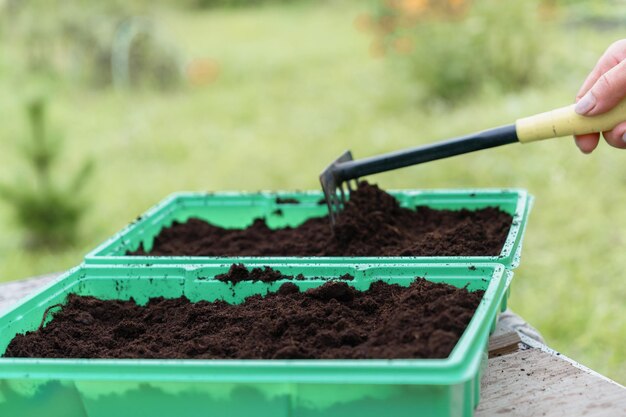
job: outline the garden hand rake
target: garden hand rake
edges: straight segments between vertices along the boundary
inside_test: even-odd
[[[513,124],[491,129],[465,136],[358,160],[353,160],[351,152],[347,151],[329,165],[320,175],[320,181],[329,212],[330,221],[333,226],[346,201],[346,196],[351,190],[350,180],[357,182],[359,177],[392,170],[404,167],[517,142],[525,143],[552,138],[611,130],[619,123],[626,120],[626,99],[609,112],[600,115],[589,117],[578,115],[574,110],[574,105],[567,106],[524,118],[519,119]]]

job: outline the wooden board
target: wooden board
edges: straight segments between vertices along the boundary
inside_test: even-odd
[[[481,386],[481,399],[475,414],[476,417],[497,416],[568,416],[611,417],[626,416],[626,389],[618,384],[610,382],[575,366],[558,355],[547,352],[537,348],[528,349],[489,359],[489,365]]]
[[[0,313],[5,309],[9,307],[27,295],[32,293],[44,285],[50,282],[62,273],[53,273],[23,280],[0,284]]]
[[[494,333],[494,335],[490,338],[488,348],[490,358],[507,354],[515,352],[519,350],[520,346],[521,340],[519,336],[516,332],[511,331],[509,332],[504,332],[500,334]]]

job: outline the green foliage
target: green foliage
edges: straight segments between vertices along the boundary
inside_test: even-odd
[[[268,4],[275,4],[280,3],[284,4],[291,3],[303,2],[307,0],[187,0],[190,6],[200,8],[230,8],[249,7],[253,7]]]
[[[13,185],[0,184],[0,197],[13,207],[17,223],[27,232],[27,245],[31,247],[52,247],[57,248],[74,243],[77,237],[78,226],[87,209],[87,203],[82,192],[94,168],[93,160],[87,160],[64,186],[56,183],[53,177],[54,164],[60,159],[60,140],[51,136],[45,129],[45,102],[41,99],[35,99],[27,105],[27,110],[31,133],[29,140],[21,149],[24,160],[32,171],[34,179],[34,187],[23,180]]]
[[[449,8],[442,10],[406,11],[387,8],[382,9],[382,23],[386,24],[387,32],[383,31],[382,40],[388,51],[393,51],[413,79],[419,83],[424,98],[428,100],[439,99],[450,102],[462,99],[486,89],[495,89],[502,92],[517,91],[538,80],[543,46],[538,11],[538,2],[531,0],[475,0],[460,8]]]
[[[566,12],[568,19],[572,24],[579,25],[584,24],[592,26],[596,30],[603,30],[618,29],[623,30],[626,19],[624,12],[626,4],[620,0],[608,0],[597,2],[578,0],[551,0],[562,6]]]
[[[91,2],[83,0],[31,0],[14,3],[12,7],[0,8],[0,23],[7,22],[3,30],[10,42],[19,46],[24,52],[14,64],[22,66],[27,74],[45,75],[51,78],[83,83],[88,86],[101,88],[113,85],[127,87],[166,89],[176,86],[182,80],[182,64],[177,50],[155,21],[149,18],[149,8],[141,1],[126,2],[122,1]],[[45,14],[45,19],[32,18],[40,14]],[[117,84],[120,72],[124,81]]]
[[[150,88],[164,90],[174,88],[180,84],[182,71],[180,61],[176,51],[167,42],[160,38],[151,20],[138,18],[126,20],[119,25],[111,50],[106,59],[112,63],[110,71],[105,71],[106,75],[111,74],[113,79],[107,81],[112,83],[116,87]]]

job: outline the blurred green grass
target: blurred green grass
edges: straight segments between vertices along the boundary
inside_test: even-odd
[[[308,4],[248,9],[168,12],[158,17],[187,55],[218,59],[222,72],[214,84],[167,93],[145,92],[87,91],[68,85],[56,86],[50,110],[51,122],[66,137],[64,167],[73,172],[86,154],[95,156],[99,165],[92,183],[93,206],[84,223],[80,244],[68,251],[31,254],[19,248],[20,235],[5,204],[0,206],[0,282],[68,268],[80,262],[85,253],[169,193],[182,190],[318,189],[317,173],[346,147],[361,157],[508,123],[519,117],[571,103],[579,84],[617,32],[577,29],[545,42],[559,45],[553,69],[559,74],[555,82],[514,94],[481,94],[454,108],[415,103],[411,83],[384,60],[369,58],[368,38],[354,29],[353,20],[362,9],[352,3]],[[569,138],[528,145],[513,145],[369,178],[386,188],[525,187],[537,198],[528,227],[522,261],[513,285],[512,308],[539,329],[552,347],[625,384],[626,380],[626,317],[624,310],[626,267],[626,217],[622,217],[626,203],[626,166],[623,153],[603,145],[591,157],[580,154]],[[0,113],[5,122],[0,123],[0,181],[25,175],[16,155],[16,139],[26,134],[22,97],[29,84],[13,82],[10,47],[0,54]]]

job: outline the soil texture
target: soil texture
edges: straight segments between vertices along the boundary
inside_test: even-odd
[[[301,292],[294,282],[283,283],[275,293],[251,296],[236,306],[222,301],[193,303],[184,297],[173,299],[153,298],[143,307],[133,301],[103,300],[92,297],[70,295],[64,306],[51,312],[53,318],[46,326],[13,338],[3,357],[56,358],[287,359],[444,358],[448,356],[468,324],[483,295],[482,291],[470,292],[466,289],[416,278],[408,287],[376,281],[365,291],[356,290],[345,281],[331,280],[318,287]],[[242,279],[240,267],[234,267],[223,279],[236,289],[234,282],[249,280],[249,276]],[[275,280],[276,272],[269,269],[259,269],[254,279],[267,282]]]
[[[275,229],[269,228],[263,218],[255,219],[251,225],[244,229],[226,229],[192,217],[184,223],[174,222],[171,227],[164,228],[155,239],[152,251],[146,252],[142,247],[126,255],[156,256],[351,256],[497,256],[501,251],[512,223],[512,216],[494,207],[472,210],[436,210],[426,207],[411,209],[401,207],[396,199],[376,186],[361,182],[340,214],[335,227],[332,231],[327,217],[311,218],[298,226]]]

